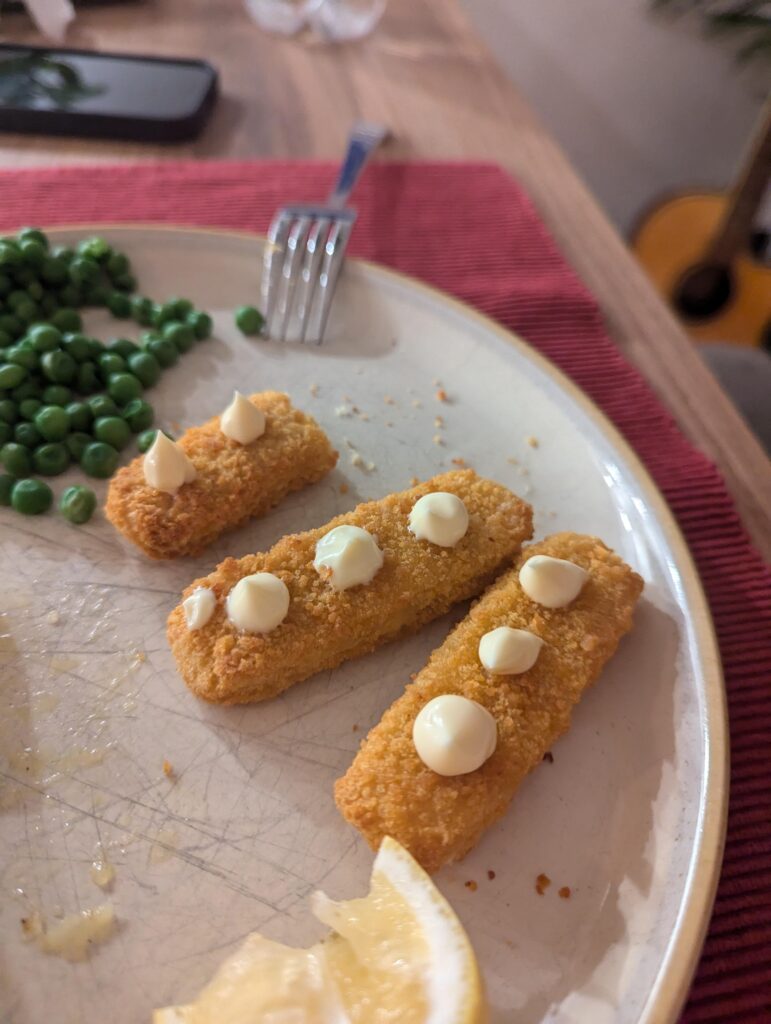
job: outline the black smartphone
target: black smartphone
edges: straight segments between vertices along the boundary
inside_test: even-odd
[[[123,139],[158,143],[187,141],[199,134],[215,102],[218,89],[218,77],[215,69],[205,61],[1,44],[0,49],[0,131]]]

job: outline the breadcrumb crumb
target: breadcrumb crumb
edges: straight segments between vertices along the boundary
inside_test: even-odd
[[[174,769],[171,763],[166,759],[163,760],[162,768],[164,775],[168,778],[172,778],[175,774]]]
[[[446,403],[449,401],[446,391],[442,388],[439,388],[435,395],[436,399],[441,402]]]
[[[487,874],[488,880],[492,881],[493,880],[494,880],[496,876],[496,872],[492,869],[488,869]]]
[[[434,420],[434,424],[436,428],[440,429],[444,427],[444,421],[442,416],[436,416]]]
[[[344,482],[342,482],[339,487],[339,491],[341,494],[345,494],[349,492],[349,487],[348,483]]]
[[[526,442],[531,448],[535,449],[539,447],[539,442],[537,438],[531,435],[526,438]]]
[[[314,397],[318,396],[319,390],[319,383],[312,383],[309,387],[309,393]]]
[[[388,405],[394,405],[395,401],[392,396],[388,395],[387,395],[383,397],[383,402]]]
[[[433,438],[433,443],[438,446],[444,446],[444,440],[441,435],[437,434]]]
[[[476,881],[472,880],[467,880],[464,884],[466,888],[473,892],[477,891],[478,885]]]
[[[535,883],[535,888],[537,893],[542,896],[551,884],[551,879],[545,874],[542,873],[537,876]]]
[[[570,887],[564,886],[558,890],[558,894],[560,898],[565,900],[570,899],[571,895],[572,895]]]
[[[460,468],[464,468],[468,465],[465,459],[461,457],[455,457],[451,459],[452,464]]]

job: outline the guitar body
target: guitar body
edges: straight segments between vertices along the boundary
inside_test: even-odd
[[[662,203],[645,216],[632,238],[632,249],[662,294],[672,306],[689,334],[698,341],[715,341],[753,346],[768,345],[771,338],[771,268],[755,260],[748,249],[738,252],[731,261],[729,271],[731,282],[730,292],[716,310],[705,315],[693,315],[679,307],[680,286],[689,274],[704,263],[704,257],[725,216],[729,200],[720,193],[685,194]]]

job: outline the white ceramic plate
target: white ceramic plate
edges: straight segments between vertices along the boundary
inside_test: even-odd
[[[573,385],[521,341],[459,304],[404,278],[367,264],[350,264],[340,288],[328,341],[322,348],[282,346],[242,338],[232,326],[231,309],[256,295],[262,242],[253,237],[163,229],[98,229],[132,257],[145,292],[159,298],[184,293],[215,313],[216,338],[201,344],[149,394],[165,427],[187,427],[223,409],[233,390],[283,389],[318,419],[341,451],[339,468],[319,485],[291,497],[268,517],[221,539],[199,559],[151,563],[120,538],[100,515],[79,529],[55,515],[28,520],[2,508],[2,727],[2,973],[0,1017],[9,1024],[140,1023],[155,1006],[191,998],[248,930],[298,944],[321,934],[308,912],[307,897],[318,886],[337,898],[364,893],[373,857],[335,809],[331,786],[351,760],[361,738],[445,635],[450,619],[260,705],[237,708],[208,707],[189,694],[177,675],[165,640],[164,623],[183,586],[225,557],[266,548],[283,534],[318,525],[364,498],[380,496],[447,468],[459,457],[533,501],[538,537],[563,528],[598,534],[640,572],[647,583],[633,632],[576,713],[572,730],[522,788],[507,816],[463,862],[436,877],[471,935],[486,977],[495,1021],[625,1023],[673,1021],[686,992],[706,926],[720,862],[727,788],[724,700],[714,637],[695,570],[670,514],[639,462],[612,427]],[[116,870],[111,899],[121,923],[116,935],[82,964],[69,964],[22,942],[19,918],[37,910],[49,921],[105,899],[88,873],[101,842]],[[89,326],[103,335],[131,333],[95,313]],[[553,881],[543,896],[534,887],[541,872]],[[60,242],[82,237],[81,230],[54,232]],[[439,380],[450,402],[435,399]],[[78,474],[56,480],[57,492]],[[351,464],[357,450],[366,466]]]

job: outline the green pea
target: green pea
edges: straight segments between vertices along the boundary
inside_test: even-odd
[[[95,420],[92,431],[94,438],[111,446],[121,451],[128,443],[131,437],[131,430],[128,423],[122,417],[101,417]]]
[[[29,398],[41,398],[43,390],[37,380],[27,380],[12,391],[11,397],[15,402],[20,403]]]
[[[116,416],[120,415],[118,405],[107,394],[97,394],[89,397],[86,402],[92,413],[94,419],[107,416]]]
[[[42,318],[42,311],[38,304],[28,298],[23,302],[18,304],[14,312],[18,319],[25,325],[31,324]]]
[[[14,429],[12,425],[4,421],[0,421],[0,447],[11,441],[13,437],[13,433]]]
[[[95,510],[97,502],[95,494],[90,488],[80,485],[74,485],[65,489],[61,496],[59,503],[59,510],[66,519],[75,524],[83,524],[90,520]]]
[[[51,324],[42,323],[31,326],[26,334],[26,338],[31,341],[33,348],[40,353],[56,350],[62,343],[62,335],[61,331]]]
[[[5,301],[7,306],[11,309],[15,311],[19,304],[27,301],[28,295],[24,289],[16,288],[7,295]]]
[[[85,402],[73,401],[66,405],[65,409],[70,419],[70,426],[73,431],[87,431],[90,427],[93,418],[91,409]]]
[[[153,302],[148,298],[136,295],[131,299],[132,315],[133,319],[139,324],[145,326],[151,325],[153,321]]]
[[[8,334],[13,338],[17,338],[22,333],[24,326],[21,320],[12,313],[0,314],[0,329]]]
[[[123,253],[117,252],[113,252],[106,261],[106,266],[107,272],[111,278],[119,277],[124,274],[129,273],[131,268],[129,260]]]
[[[6,398],[1,400],[0,401],[0,421],[1,421],[11,424],[15,423],[18,417],[17,404],[11,399]]]
[[[88,338],[81,333],[66,333],[61,342],[61,348],[71,356],[76,362],[81,363],[89,359],[91,354],[91,348]]]
[[[85,395],[89,395],[100,390],[102,386],[102,382],[95,363],[87,360],[79,365],[76,377],[75,385],[78,392]]]
[[[19,230],[18,235],[19,243],[33,240],[37,242],[46,250],[49,248],[49,241],[46,235],[39,229],[31,227],[24,227]]]
[[[168,323],[178,320],[176,305],[175,301],[171,301],[160,305],[156,305],[154,309],[153,320],[154,326],[160,329]]]
[[[40,276],[47,284],[57,286],[63,285],[68,279],[68,266],[67,262],[59,257],[48,256],[40,268]]]
[[[5,363],[0,365],[0,389],[5,390],[12,389],[18,386],[26,379],[28,372],[26,368],[15,363]]]
[[[192,302],[186,298],[175,297],[170,300],[168,304],[174,307],[175,314],[175,318],[180,321],[184,321],[194,310],[194,306]]]
[[[34,420],[34,417],[42,406],[42,401],[36,398],[26,398],[21,400],[18,406],[18,411],[25,420],[30,421]]]
[[[59,441],[64,439],[70,431],[70,418],[65,409],[59,406],[51,405],[44,405],[36,414],[33,423],[40,433],[47,441]]]
[[[240,306],[235,312],[234,319],[237,327],[244,335],[251,336],[258,335],[261,331],[264,325],[264,318],[262,314],[259,310],[252,306]]]
[[[131,355],[128,360],[128,365],[130,370],[141,382],[146,387],[152,387],[159,379],[162,371],[159,363],[151,353],[139,351]]]
[[[154,411],[151,405],[142,399],[134,399],[126,405],[122,412],[122,416],[129,426],[133,433],[138,433],[145,430],[151,426],[154,418]]]
[[[126,363],[123,357],[117,353],[108,351],[100,355],[97,360],[101,376],[106,380],[109,378],[110,374],[119,373],[126,370]]]
[[[29,448],[35,448],[43,442],[42,436],[32,422],[21,422],[16,424],[13,430],[13,437],[15,442]]]
[[[45,261],[47,257],[47,252],[45,246],[35,239],[28,238],[21,241],[19,245],[19,249],[24,262],[33,267],[40,267]]]
[[[73,461],[80,462],[83,453],[86,447],[93,443],[93,437],[88,433],[81,431],[76,431],[68,435],[64,442]]]
[[[9,240],[0,241],[0,266],[5,267],[17,266],[21,264],[22,260],[21,252],[17,244]]]
[[[32,452],[33,464],[35,471],[44,476],[52,476],[59,475],[67,469],[70,463],[70,454],[66,446],[59,442],[51,442],[39,446]]]
[[[28,370],[32,370],[38,367],[40,360],[39,355],[32,349],[24,347],[20,344],[7,348],[5,355],[5,359],[10,362],[23,366]]]
[[[137,284],[136,278],[132,274],[128,273],[113,277],[112,282],[115,288],[120,291],[126,293],[130,293],[135,291]]]
[[[42,395],[42,399],[45,405],[60,406],[65,406],[73,400],[73,394],[70,388],[63,385],[54,384],[45,388]]]
[[[62,306],[69,307],[76,309],[84,304],[84,299],[82,291],[76,286],[70,283],[62,287],[58,292],[58,297]]]
[[[49,486],[41,481],[34,479],[21,479],[14,484],[11,494],[11,504],[17,512],[27,515],[35,515],[44,513],[51,507],[53,500],[53,494]]]
[[[144,453],[151,447],[155,440],[157,432],[157,428],[153,428],[142,431],[137,437],[137,446],[140,452]],[[162,432],[166,434],[166,436],[173,440],[170,435],[165,431]]]
[[[99,478],[106,478],[111,477],[117,467],[119,459],[119,454],[117,450],[108,444],[100,442],[95,442],[87,445],[82,454],[80,462],[82,468],[88,475]]]
[[[83,240],[78,246],[78,253],[81,255],[99,263],[104,262],[109,259],[112,254],[111,246],[102,238],[96,236]]]
[[[62,332],[77,332],[81,330],[82,326],[82,321],[80,315],[76,309],[68,308],[62,308],[52,315],[50,322]]]
[[[112,291],[108,286],[102,283],[97,284],[87,287],[84,293],[84,303],[89,306],[103,307],[107,305],[107,302]]]
[[[67,266],[75,257],[75,251],[71,248],[67,246],[58,246],[53,249],[52,254],[55,258],[62,260]]]
[[[111,398],[120,406],[126,405],[130,401],[141,396],[143,389],[142,385],[138,378],[130,373],[116,373],[109,376],[107,391]]]
[[[82,288],[96,284],[100,278],[102,272],[98,262],[83,255],[75,257],[69,266],[69,277],[71,282],[78,288]]]
[[[166,324],[163,328],[163,338],[172,342],[180,353],[184,353],[190,350],[193,346],[195,342],[195,334],[190,326],[177,321],[173,321]]]
[[[16,480],[11,476],[3,473],[0,477],[0,506],[11,506],[11,493]]]
[[[88,339],[90,350],[91,358],[95,360],[105,350],[105,346],[99,339],[93,338]]]
[[[31,470],[31,459],[28,449],[24,446],[15,442],[10,442],[3,445],[2,449],[0,449],[0,461],[8,473],[13,476],[18,478],[28,476]]]
[[[120,355],[125,361],[133,354],[141,351],[140,346],[129,339],[123,338],[115,338],[110,341],[107,347],[110,352]]]
[[[127,295],[117,290],[111,293],[108,298],[106,303],[107,307],[114,317],[121,319],[128,319],[131,315],[131,302]]]
[[[78,367],[70,355],[63,351],[58,350],[44,353],[41,359],[41,368],[45,377],[53,383],[67,384],[73,381],[77,373]]]
[[[162,368],[166,368],[175,364],[179,358],[179,353],[173,342],[163,338],[153,338],[147,344],[147,352],[154,357]]]
[[[188,326],[193,330],[195,337],[199,340],[203,340],[210,337],[213,325],[212,319],[208,313],[193,311],[186,316],[185,321]]]
[[[36,279],[32,279],[27,285],[27,292],[30,298],[36,302],[40,303],[46,294],[42,284]]]

